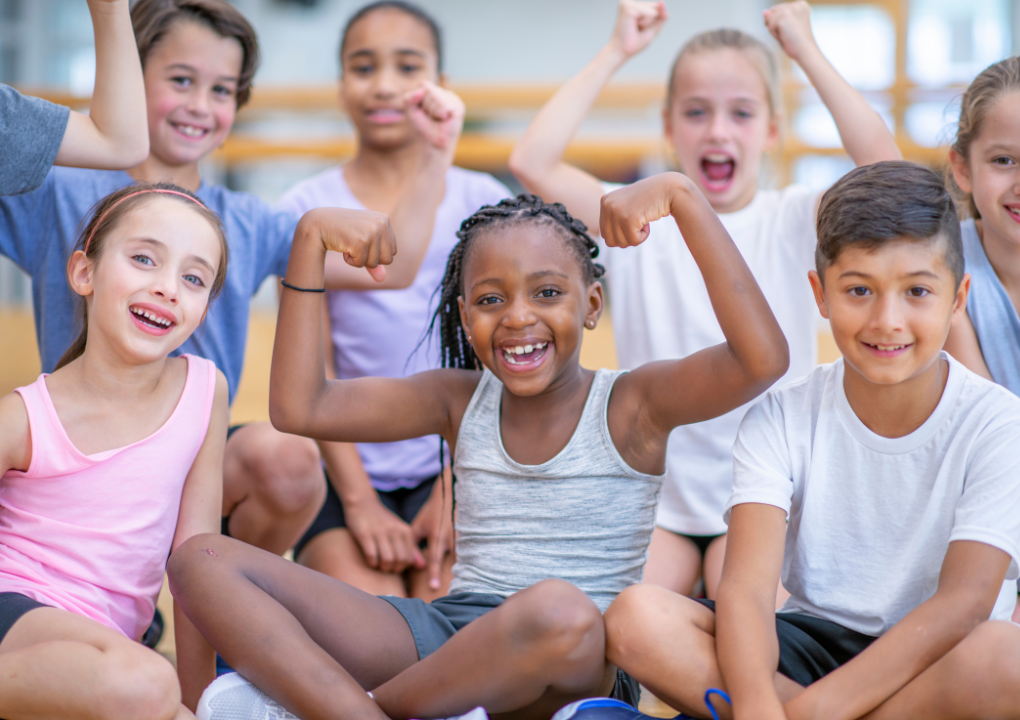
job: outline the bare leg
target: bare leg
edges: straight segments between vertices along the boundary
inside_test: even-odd
[[[704,564],[705,596],[710,599],[715,599],[721,577],[726,544],[726,535],[722,535],[711,542],[706,550]]]
[[[318,534],[307,543],[297,559],[302,565],[335,578],[372,595],[389,595],[406,598],[406,590],[404,580],[400,574],[383,572],[369,566],[359,545],[350,532],[343,528],[334,528]]]
[[[193,715],[182,705],[176,673],[170,663],[156,653],[89,619],[56,608],[38,608],[27,613],[15,623],[0,645],[0,676],[3,690],[0,694],[0,716],[9,720],[58,717],[71,719],[150,720],[193,719]]]
[[[497,712],[535,705],[534,716],[549,715],[565,702],[611,689],[613,676],[604,659],[602,623],[598,609],[579,591],[562,582],[550,581],[513,596],[506,604],[469,625],[432,656],[419,664],[413,639],[405,620],[390,604],[336,580],[227,538],[207,534],[190,540],[175,553],[169,565],[171,588],[185,612],[229,664],[292,712],[307,720],[346,717],[384,718],[380,705],[390,717],[447,717],[483,705]],[[364,691],[376,687],[377,706]]]
[[[280,433],[267,422],[248,425],[236,431],[227,442],[224,460],[224,496],[223,517],[229,516],[229,535],[242,541],[276,554],[283,554],[295,544],[314,519],[325,497],[325,478],[321,468],[318,450],[314,442],[306,438]]]
[[[715,651],[715,613],[699,603],[656,586],[647,584],[632,586],[621,593],[605,614],[607,658],[634,677],[657,697],[676,709],[696,717],[709,718],[703,699],[707,688],[725,689]],[[787,701],[804,689],[778,672],[775,677],[776,688],[782,700]],[[729,708],[717,705],[721,717],[730,717]]]
[[[439,589],[432,589],[429,585],[429,577],[427,568],[420,570],[410,569],[404,573],[408,596],[419,598],[427,602],[431,602],[436,599],[449,594],[449,588],[453,577],[452,570],[455,560],[454,553],[449,553],[444,560],[441,570]]]
[[[1020,595],[1018,595],[1018,601],[1013,613],[1012,618],[1012,622],[1020,624]]]
[[[1015,720],[1020,717],[1020,627],[1004,622],[988,621],[979,626],[953,649],[923,672],[886,702],[866,717],[870,720],[886,720],[918,717],[927,720]]]
[[[682,595],[690,595],[702,573],[702,558],[697,546],[687,538],[660,527],[654,527],[649,550],[649,557],[644,570],[644,582],[663,587]]]

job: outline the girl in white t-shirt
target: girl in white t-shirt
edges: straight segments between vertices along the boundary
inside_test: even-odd
[[[497,203],[511,193],[492,176],[451,166],[464,116],[464,105],[455,94],[442,88],[440,32],[434,20],[416,5],[386,0],[366,5],[351,17],[342,33],[340,99],[358,138],[358,152],[352,160],[299,183],[284,195],[279,206],[300,215],[320,206],[384,212],[390,217],[401,248],[383,284],[377,284],[361,270],[349,268],[352,289],[327,293],[327,362],[333,375],[343,380],[367,376],[400,377],[440,367],[438,343],[420,344],[431,317],[433,296],[439,286],[461,222],[484,205]],[[443,499],[452,500],[437,481],[441,471],[438,436],[387,443],[349,444],[319,442],[329,484],[325,505],[295,548],[296,561],[373,594],[431,599],[446,594],[452,565],[452,523],[441,521]]]
[[[820,194],[800,186],[758,191],[762,158],[779,140],[779,83],[775,60],[765,44],[737,30],[719,29],[695,36],[682,48],[672,68],[663,115],[665,137],[674,149],[677,163],[706,196],[747,261],[791,345],[789,380],[806,374],[817,361],[816,317],[806,273],[813,267],[815,211]],[[671,434],[665,482],[644,580],[689,595],[702,575],[708,597],[713,597],[721,571],[726,527],[721,514],[732,485],[732,446],[745,406],[713,420],[678,428]],[[652,224],[649,240],[635,253],[617,253],[610,247],[605,257],[612,302],[617,351],[622,368],[633,368],[647,362],[685,356],[719,342],[721,337],[704,284],[674,222],[664,219]],[[526,188],[549,201],[559,201],[592,228],[598,223],[600,199],[610,188],[596,178],[563,162],[563,154],[591,105],[619,67],[651,42],[667,19],[665,3],[621,0],[613,37],[588,66],[561,88],[539,113],[511,155],[510,168]],[[846,151],[858,166],[901,157],[882,119],[825,59],[811,35],[809,6],[804,1],[778,5],[764,12],[765,26],[807,76],[836,121]]]

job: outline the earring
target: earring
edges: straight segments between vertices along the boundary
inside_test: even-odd
[[[593,329],[595,326],[595,322],[592,320],[590,320],[585,323],[586,328]]]

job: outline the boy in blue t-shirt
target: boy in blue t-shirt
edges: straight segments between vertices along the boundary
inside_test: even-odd
[[[734,487],[726,510],[730,536],[717,602],[691,600],[645,584],[623,592],[605,614],[608,658],[675,708],[708,718],[703,698],[709,688],[725,689],[732,698],[734,718],[1020,718],[1020,627],[1010,623],[1020,565],[1020,398],[970,371],[941,350],[949,330],[964,314],[970,281],[964,270],[959,221],[952,200],[936,174],[906,162],[888,162],[854,169],[827,192],[819,205],[816,266],[809,276],[820,312],[829,320],[843,358],[769,394],[747,413],[734,448]],[[792,595],[779,613],[773,605],[779,578]]]

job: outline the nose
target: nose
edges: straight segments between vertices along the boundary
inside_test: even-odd
[[[389,99],[397,94],[397,79],[395,71],[389,67],[383,67],[375,75],[375,80],[373,90],[373,94],[378,98],[385,99]]]
[[[186,107],[187,111],[192,114],[200,117],[208,115],[210,111],[209,92],[203,87],[196,85],[187,98]]]
[[[159,274],[155,279],[154,284],[151,289],[152,294],[171,304],[172,306],[176,306],[179,301],[179,295],[176,277],[174,273],[168,272],[164,272]]]
[[[901,331],[905,326],[902,310],[902,303],[899,297],[894,293],[882,293],[877,299],[871,321],[871,325],[874,330],[884,333],[891,333]]]
[[[708,135],[710,140],[717,141],[728,139],[729,135],[729,127],[726,114],[719,112],[711,112],[708,128]]]
[[[519,298],[512,298],[508,304],[501,324],[508,329],[522,329],[531,325],[535,324],[536,320],[531,305],[526,299],[518,297]]]

